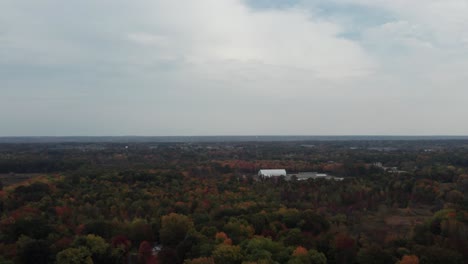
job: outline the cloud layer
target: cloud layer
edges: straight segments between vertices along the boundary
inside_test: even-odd
[[[2,81],[0,103],[1,136],[22,135],[176,135],[251,134],[468,134],[468,125],[461,122],[468,114],[464,107],[468,101],[467,81],[468,59],[468,2],[461,0],[437,1],[389,1],[371,0],[296,1],[279,5],[274,1],[263,1],[261,5],[239,0],[167,1],[91,1],[67,2],[54,0],[40,2],[4,1],[0,2],[0,77]]]

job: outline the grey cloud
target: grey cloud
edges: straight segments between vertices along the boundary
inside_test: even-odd
[[[7,0],[0,3],[0,94],[0,136],[29,135],[126,135],[307,134],[467,134],[468,126],[462,122],[467,113],[462,106],[468,103],[468,91],[462,87],[467,81],[466,46],[453,44],[451,52],[440,44],[443,37],[466,33],[463,28],[452,29],[449,18],[450,6],[437,13],[446,27],[440,27],[428,22],[425,15],[410,5],[410,11],[402,11],[399,0],[392,4],[362,0],[347,0],[345,5],[366,5],[393,15],[395,21],[382,21],[381,25],[347,25],[351,20],[340,16],[354,16],[332,9],[316,13],[321,1],[296,1],[289,5],[254,8],[239,0],[173,1],[83,1],[71,2],[52,0],[33,2]],[[359,31],[359,38],[344,38],[349,28]],[[463,21],[463,16],[456,15],[456,21]],[[401,28],[413,30],[403,34]]]

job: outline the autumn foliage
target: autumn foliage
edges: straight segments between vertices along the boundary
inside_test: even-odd
[[[407,255],[403,256],[403,257],[399,263],[400,264],[419,264],[419,258],[417,256],[413,255]]]
[[[308,253],[307,249],[301,246],[300,246],[296,248],[293,252],[292,256],[306,256]]]
[[[409,142],[337,141],[333,142],[268,142],[147,143],[123,145],[119,143],[88,144],[0,145],[0,167],[1,177],[27,172],[41,172],[41,177],[4,185],[0,195],[0,263],[28,263],[34,255],[39,263],[125,263],[130,260],[134,263],[182,264],[303,263],[398,263],[402,264],[429,263],[461,263],[468,258],[468,213],[466,204],[468,188],[468,141]],[[343,177],[342,181],[318,179],[300,180],[284,177],[257,179],[256,172],[263,168],[283,168],[292,173],[311,171]]]

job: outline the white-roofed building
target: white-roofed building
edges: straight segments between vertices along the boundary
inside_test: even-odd
[[[311,179],[320,179],[335,180],[340,181],[344,179],[339,177],[331,176],[325,173],[309,172],[300,172],[297,174],[289,174],[286,178],[286,180],[290,180],[294,177],[299,181],[305,181]]]
[[[260,171],[259,169],[258,176],[261,177],[274,177],[287,176],[287,173],[285,169],[261,169]]]

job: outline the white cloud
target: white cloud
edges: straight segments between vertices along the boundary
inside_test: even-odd
[[[394,14],[395,18],[399,21],[406,21],[413,27],[418,27],[428,38],[432,38],[433,43],[438,46],[446,48],[458,48],[463,41],[468,35],[468,2],[465,0],[415,0],[411,1],[401,0],[395,0],[391,1],[383,0],[335,0],[339,3],[351,3],[383,9]]]
[[[135,32],[137,33],[132,33],[128,34],[128,39],[135,42],[143,45],[167,47],[169,44],[169,40],[164,36],[152,34],[150,34],[142,32]]]
[[[356,42],[339,37],[343,29],[338,25],[315,18],[306,12],[298,9],[266,10],[260,11],[247,8],[241,1],[233,0],[219,1],[209,0],[198,2],[177,1],[167,2],[163,1],[154,6],[154,29],[146,32],[128,32],[129,38],[141,44],[154,46],[154,50],[148,49],[147,52],[171,54],[176,57],[182,57],[189,63],[196,65],[222,62],[226,63],[233,62],[252,63],[253,65],[292,68],[304,71],[309,71],[314,76],[320,78],[336,78],[365,75],[373,71],[374,63]],[[166,31],[171,31],[170,36],[160,37]]]
[[[413,51],[422,52],[423,50],[428,51],[435,48],[431,38],[424,28],[419,25],[407,21],[399,20],[401,21],[396,21],[385,23],[381,25],[370,28],[362,32],[362,39],[364,43],[375,48],[378,53],[384,56],[397,56],[399,55],[406,56]]]

